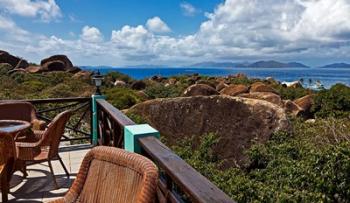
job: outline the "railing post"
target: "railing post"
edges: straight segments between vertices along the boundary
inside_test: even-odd
[[[105,99],[105,96],[101,95],[92,95],[92,111],[91,109],[92,115],[92,143],[93,145],[97,145],[98,141],[98,113],[97,104],[96,100],[99,99]]]
[[[142,124],[138,125],[129,125],[124,127],[124,149],[128,151],[137,153],[141,153],[141,149],[138,139],[142,137],[153,136],[159,139],[160,137],[160,133],[149,125],[147,124]]]

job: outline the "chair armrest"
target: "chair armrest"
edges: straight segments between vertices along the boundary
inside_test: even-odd
[[[38,146],[39,144],[38,142],[34,143],[20,142],[16,142],[16,144],[17,158],[20,160],[34,160],[35,157],[40,154],[41,150],[42,149]]]
[[[33,120],[31,121],[33,122],[31,122],[33,126],[33,130],[44,130],[46,127],[46,122],[41,120],[35,119]]]

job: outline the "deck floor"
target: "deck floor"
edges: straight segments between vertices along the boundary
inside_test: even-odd
[[[39,164],[29,165],[27,168],[28,176],[24,179],[21,172],[16,172],[13,176],[11,180],[11,187],[9,197],[9,202],[26,202],[31,203],[46,202],[57,198],[63,196],[67,191],[73,182],[78,171],[82,160],[87,152],[90,150],[91,146],[87,145],[77,145],[75,146],[65,147],[60,149],[60,155],[70,174],[70,178],[68,179],[64,172],[63,168],[58,161],[52,161],[53,167],[56,177],[60,189],[56,190],[50,174],[48,163],[46,162]],[[1,192],[0,194],[0,202],[1,200]]]

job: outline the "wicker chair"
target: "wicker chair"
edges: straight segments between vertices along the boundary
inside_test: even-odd
[[[8,202],[9,183],[11,176],[13,168],[15,155],[15,148],[13,139],[12,135],[8,134],[2,134],[1,132],[0,137],[0,179],[2,198],[2,202]]]
[[[148,159],[138,154],[127,152],[121,149],[109,147],[95,147],[86,155],[82,163],[77,177],[68,192],[64,197],[51,202],[54,203],[71,203],[75,202],[94,203],[114,202],[123,203],[150,203],[155,201],[156,193],[156,189],[158,178],[158,171],[156,166]]]
[[[45,129],[46,125],[47,124],[43,121],[39,120],[36,116],[36,112],[35,108],[31,103],[27,102],[7,102],[3,103],[0,103],[0,120],[22,120],[27,121],[31,123],[33,127],[33,130],[41,130]]]
[[[64,131],[66,123],[68,122],[71,115],[71,111],[64,111],[56,116],[48,126],[48,127],[44,132],[39,141],[33,140],[35,142],[26,141],[28,142],[16,142],[18,161],[26,162],[30,161],[38,163],[48,161],[49,166],[54,183],[57,189],[58,185],[54,173],[51,162],[51,160],[55,160],[58,159],[62,166],[67,176],[69,177],[69,174],[58,152],[59,143]],[[23,165],[22,171],[26,171],[26,163],[20,165]]]

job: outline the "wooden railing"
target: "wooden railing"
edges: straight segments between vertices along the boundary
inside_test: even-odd
[[[19,101],[29,102],[32,103],[35,107],[37,111],[37,117],[42,120],[46,121],[47,123],[51,122],[55,115],[65,110],[73,110],[73,115],[67,125],[65,126],[67,131],[69,131],[69,135],[63,135],[62,141],[68,141],[73,144],[82,143],[91,143],[92,136],[91,119],[91,97],[75,97],[73,98],[56,98],[44,99],[22,100]]]
[[[178,156],[173,152],[159,140],[154,137],[145,137],[138,140],[142,149],[142,154],[146,156],[156,163],[160,170],[161,174],[157,189],[157,194],[158,202],[167,202],[178,203],[182,202],[219,203],[234,202],[227,195]],[[130,125],[136,125],[133,121],[120,111],[103,99],[97,99],[99,130],[99,144],[104,145],[118,147],[123,148],[124,127]]]
[[[157,202],[165,203],[169,202],[174,203],[188,202],[211,203],[232,203],[233,201],[222,191],[183,160],[173,152],[159,140],[154,137],[145,137],[138,139],[141,149],[141,153],[151,159],[158,167],[160,171],[160,178],[157,187]],[[91,142],[93,133],[92,124],[92,114],[91,112],[93,99],[86,97],[78,97],[76,98],[41,99],[29,100],[23,100],[31,103],[37,108],[37,116],[45,121],[50,122],[58,113],[68,109],[73,110],[74,115],[66,126],[66,130],[72,133],[68,136],[64,136],[63,141],[69,141],[73,142],[86,140]],[[133,121],[120,111],[103,99],[96,99],[98,128],[97,133],[98,145],[111,146],[120,148],[124,148],[124,127],[136,124]]]

